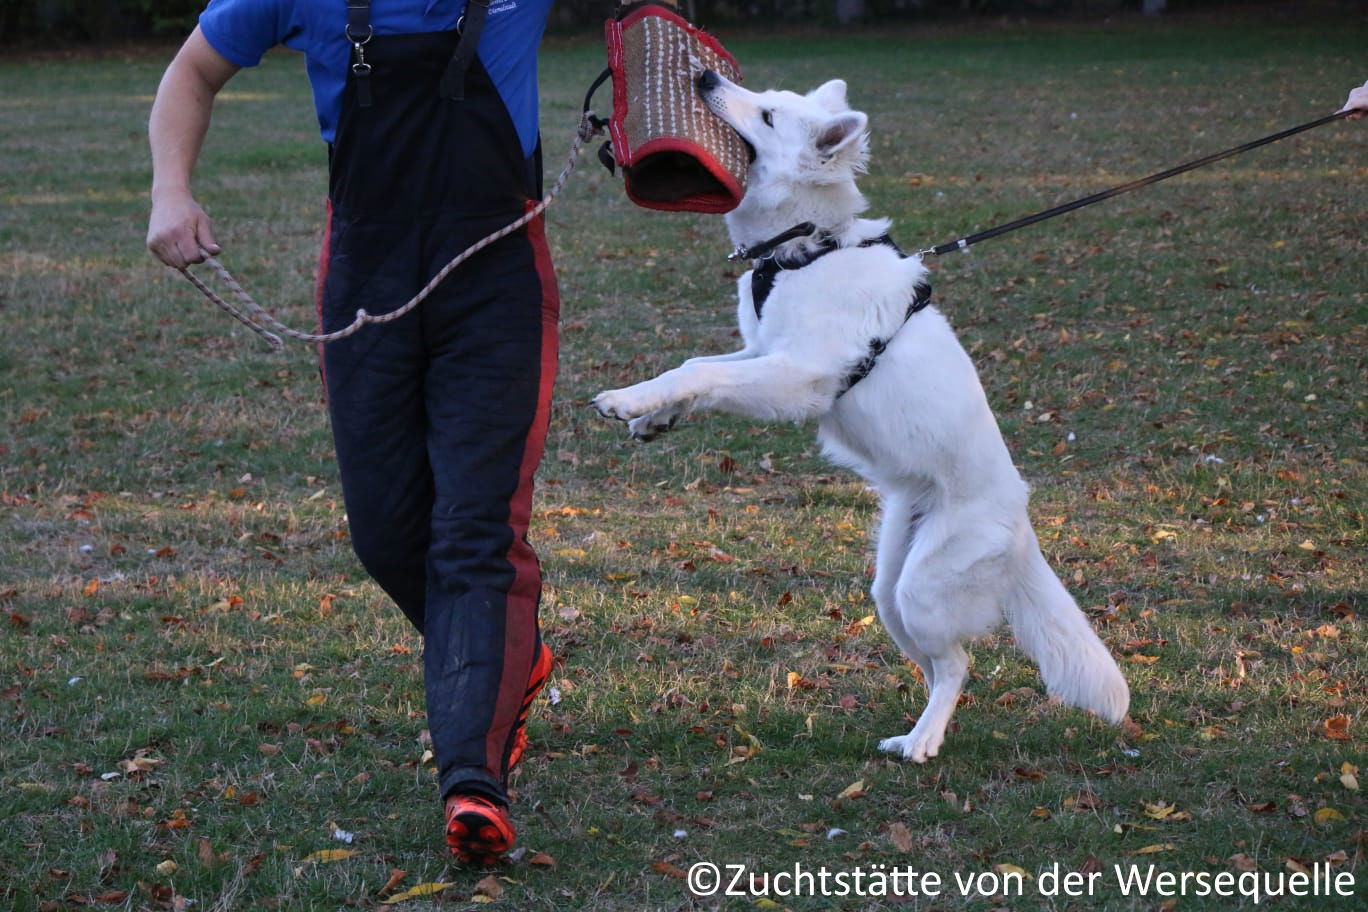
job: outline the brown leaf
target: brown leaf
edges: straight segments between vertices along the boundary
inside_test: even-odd
[[[504,889],[495,875],[489,875],[477,882],[474,888],[473,895],[478,896],[484,896],[491,900],[497,900],[503,893]]]
[[[1268,813],[1276,810],[1277,804],[1273,801],[1265,801],[1246,805],[1246,809],[1254,813]]]
[[[889,826],[889,836],[895,847],[900,853],[911,853],[915,847],[915,841],[907,826],[901,822],[895,822]]]
[[[129,895],[129,891],[123,890],[113,890],[91,896],[90,899],[92,903],[101,904],[108,904],[112,905],[125,903]]]
[[[391,892],[408,876],[408,871],[401,869],[392,869],[389,877],[383,886],[377,891],[377,895],[382,896]]]
[[[556,862],[554,858],[542,852],[536,852],[529,860],[529,864],[537,866],[548,867],[556,867]]]
[[[673,864],[663,861],[656,861],[651,866],[652,870],[656,872],[675,879],[684,880],[687,878],[686,872]]]
[[[1094,811],[1099,809],[1102,803],[1099,797],[1089,789],[1079,790],[1075,795],[1065,799],[1065,805],[1074,811],[1079,812]]]
[[[1325,720],[1323,727],[1323,732],[1326,738],[1334,740],[1349,740],[1348,728],[1349,724],[1349,718],[1344,715],[1338,715]]]
[[[201,865],[208,867],[214,866],[218,860],[212,848],[212,845],[208,837],[202,836],[198,838],[197,849],[197,857]]]

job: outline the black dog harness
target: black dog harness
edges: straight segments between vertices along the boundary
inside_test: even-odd
[[[779,246],[792,240],[813,235],[818,229],[812,222],[804,222],[752,247],[740,246],[730,255],[730,259],[750,259],[754,261],[751,282],[751,292],[757,320],[761,319],[764,305],[771,293],[780,272],[800,269],[843,247],[833,235],[823,231],[816,240],[816,247],[791,256],[779,257],[774,252]],[[889,337],[870,339],[868,352],[848,373],[835,396],[840,397],[869,374],[897,331]],[[927,282],[919,282],[914,286],[913,297],[906,310],[904,324],[916,313],[930,305],[932,298],[932,288]],[[889,246],[902,258],[908,257],[888,235],[884,234],[861,242],[857,247]]]

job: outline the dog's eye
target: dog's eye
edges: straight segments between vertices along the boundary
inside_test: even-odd
[[[761,114],[761,119],[766,126],[773,127],[773,116],[772,112],[768,110],[764,110]]]

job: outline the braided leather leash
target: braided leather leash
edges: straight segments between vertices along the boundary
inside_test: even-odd
[[[285,326],[269,313],[249,294],[220,261],[203,250],[204,261],[220,278],[238,304],[227,301],[186,267],[177,270],[212,302],[278,349],[283,346],[282,336],[308,343],[328,343],[351,336],[368,324],[384,324],[400,319],[420,304],[462,263],[490,245],[522,228],[541,214],[562,191],[576,165],[582,147],[590,139],[603,132],[603,122],[590,111],[585,111],[569,151],[567,163],[544,198],[516,220],[476,242],[451,260],[412,298],[398,309],[377,316],[359,308],[353,322],[344,328],[328,333],[307,333]]]

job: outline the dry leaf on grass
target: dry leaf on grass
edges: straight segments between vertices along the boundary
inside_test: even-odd
[[[303,861],[308,862],[329,863],[344,860],[352,857],[358,854],[357,850],[341,849],[326,849],[316,851],[305,857]]]
[[[440,882],[431,882],[417,885],[409,890],[391,896],[380,901],[383,905],[393,904],[436,894],[450,888],[453,884]]]

